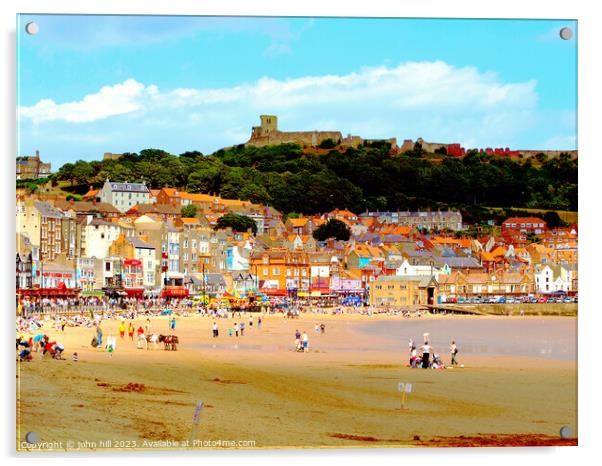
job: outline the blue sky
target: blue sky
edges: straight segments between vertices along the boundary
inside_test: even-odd
[[[576,149],[576,40],[562,41],[557,32],[565,25],[577,32],[574,21],[297,18],[146,17],[126,16],[60,16],[28,15],[18,17],[18,155],[28,155],[39,149],[43,159],[52,162],[55,168],[68,161],[101,159],[103,152],[133,152],[152,147],[178,153],[196,149],[208,154],[222,147],[246,141],[260,114],[278,114],[280,130],[338,130],[368,138],[397,137],[399,141],[421,137],[432,142],[459,142],[468,147],[508,147],[522,149]],[[41,31],[33,37],[22,33],[25,23],[36,20]]]

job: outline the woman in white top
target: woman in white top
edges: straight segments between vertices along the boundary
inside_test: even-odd
[[[422,356],[422,367],[423,369],[427,369],[429,368],[430,356],[432,350],[428,342],[427,340],[421,348],[423,353]]]

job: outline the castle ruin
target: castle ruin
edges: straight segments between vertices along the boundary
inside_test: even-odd
[[[278,120],[276,115],[261,115],[260,118],[261,125],[253,127],[251,137],[246,145],[258,147],[286,143],[294,143],[306,146],[316,147],[326,140],[332,140],[335,144],[339,144],[345,147],[357,147],[365,141],[361,137],[348,134],[344,139],[340,131],[304,131],[286,132],[278,130]],[[397,147],[395,138],[385,140],[391,143],[393,148]]]

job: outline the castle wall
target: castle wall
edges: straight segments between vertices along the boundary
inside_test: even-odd
[[[338,131],[318,131],[292,132],[272,131],[266,134],[254,130],[251,138],[247,144],[253,146],[259,146],[273,145],[285,143],[295,143],[310,146],[316,146],[326,139],[331,139],[336,142],[342,139],[342,134]]]

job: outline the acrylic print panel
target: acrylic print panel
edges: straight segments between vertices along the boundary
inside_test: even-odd
[[[407,447],[576,445],[577,441],[576,400],[577,245],[576,22],[567,20],[508,20],[20,15],[18,19],[18,123],[16,173],[16,270],[17,450],[25,451],[252,449],[316,447]]]

